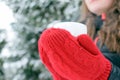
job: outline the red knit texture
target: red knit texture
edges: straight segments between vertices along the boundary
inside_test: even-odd
[[[39,47],[39,50],[41,54],[40,55],[42,61],[46,67],[51,73],[54,79],[55,80],[69,80],[67,79],[66,79],[59,75],[53,68],[49,60],[48,56],[45,51],[44,51],[42,47]],[[38,46],[40,46],[39,44]]]
[[[38,42],[38,46],[41,60],[42,60],[45,65],[52,74],[55,80],[108,80],[109,75],[111,70],[111,64],[101,53],[90,38],[89,36],[85,35],[81,35],[77,37],[78,38],[72,36],[68,31],[62,29],[58,29],[50,28],[52,29],[48,29],[43,32]]]

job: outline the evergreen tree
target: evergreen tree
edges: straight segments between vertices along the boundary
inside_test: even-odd
[[[1,53],[6,43],[6,39],[5,38],[6,34],[5,30],[0,29],[0,80],[5,80],[5,78],[3,66],[4,61],[1,55]]]
[[[81,1],[82,0],[4,0],[6,3],[13,11],[16,21],[15,23],[12,23],[12,27],[16,34],[17,38],[13,41],[14,45],[11,46],[11,52],[14,54],[8,58],[6,60],[8,64],[13,65],[15,65],[10,68],[9,73],[10,73],[6,80],[51,80],[51,76],[47,70],[44,67],[42,63],[39,58],[38,51],[37,42],[39,38],[42,31],[46,28],[48,24],[56,20],[65,21],[76,21],[76,20],[79,16],[79,8]]]

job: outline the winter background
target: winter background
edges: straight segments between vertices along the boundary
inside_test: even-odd
[[[48,72],[44,66],[39,58],[37,45],[37,41],[39,38],[41,33],[47,26],[49,24],[55,21],[73,21],[77,22],[79,20],[80,14],[80,10],[81,0],[0,0],[0,80],[52,80],[50,73]]]

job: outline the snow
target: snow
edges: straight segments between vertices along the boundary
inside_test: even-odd
[[[6,27],[9,29],[9,27],[7,27],[11,22],[12,22],[16,21],[14,20],[12,11],[10,10],[8,6],[5,6],[7,5],[3,2],[0,2],[0,29],[5,29]]]
[[[14,36],[14,33],[11,28],[10,24],[13,22],[15,22],[15,20],[13,16],[13,14],[11,10],[4,2],[0,2],[0,29],[2,29],[6,30],[6,32],[7,34],[5,38],[7,38],[8,43],[9,42],[13,40],[12,39],[16,36]],[[1,56],[9,56],[10,54],[9,50],[5,47],[2,52]]]

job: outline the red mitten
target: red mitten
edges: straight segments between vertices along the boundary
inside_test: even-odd
[[[69,80],[107,80],[109,76],[111,69],[111,65],[109,61],[105,58],[97,48],[89,37],[85,35],[82,35],[78,37],[77,38],[72,36],[68,31],[62,29],[58,29],[50,28],[52,29],[45,30],[41,36],[38,42],[39,52],[40,50],[40,55],[43,55],[41,56],[40,56],[43,61],[43,62],[48,69],[52,72],[54,76],[57,75],[62,76],[61,80],[63,80],[62,78]],[[60,80],[59,78],[58,80]],[[50,69],[51,68],[53,69]]]
[[[40,55],[40,57],[46,68],[50,71],[52,75],[54,80],[68,80],[64,78],[57,73],[53,68],[50,62],[49,63],[49,59],[48,56],[44,50],[41,45],[41,43],[42,42],[38,41],[38,47]]]

